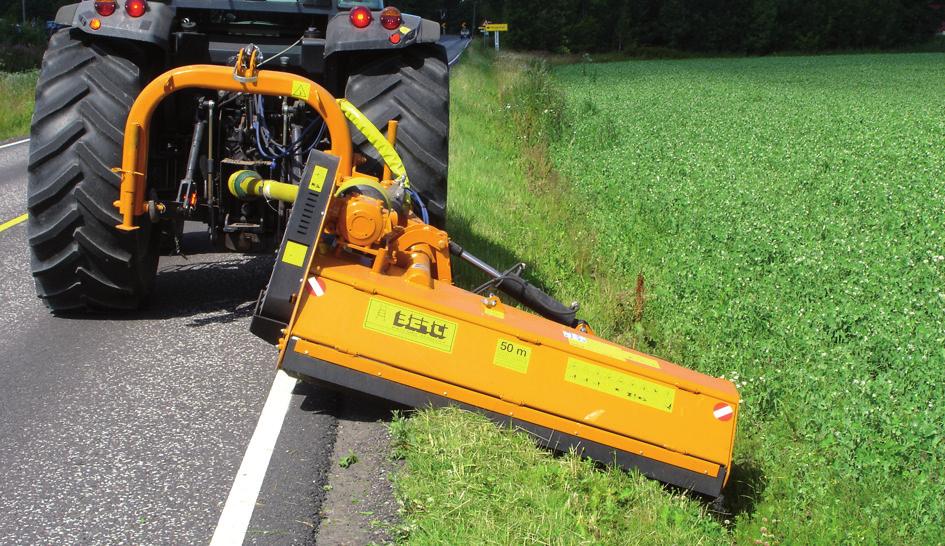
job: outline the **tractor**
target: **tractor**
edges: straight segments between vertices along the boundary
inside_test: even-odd
[[[55,22],[64,27],[52,34],[39,76],[29,152],[28,227],[32,272],[39,297],[55,312],[137,309],[146,303],[153,287],[159,254],[179,251],[184,221],[205,222],[209,240],[221,247],[240,252],[271,252],[281,240],[290,209],[275,202],[243,202],[225,191],[227,178],[235,171],[250,168],[270,177],[297,184],[308,151],[320,147],[327,136],[321,118],[296,97],[263,98],[237,93],[197,91],[172,96],[160,106],[148,131],[148,213],[135,233],[115,231],[119,218],[113,206],[121,173],[111,170],[121,162],[123,129],[133,102],[147,83],[169,69],[192,64],[233,65],[240,48],[251,42],[258,51],[258,65],[307,77],[356,105],[375,123],[385,127],[395,121],[400,154],[415,180],[414,189],[434,226],[445,226],[447,191],[449,112],[448,66],[438,24],[382,5],[381,0],[362,2],[339,0],[86,0],[60,8]],[[355,142],[359,172],[381,176],[381,160],[362,138]]]

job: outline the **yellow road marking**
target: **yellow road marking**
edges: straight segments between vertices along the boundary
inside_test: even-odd
[[[0,233],[23,222],[28,218],[28,214],[24,214],[0,225]]]

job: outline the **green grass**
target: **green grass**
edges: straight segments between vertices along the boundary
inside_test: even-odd
[[[0,110],[0,140],[27,135],[29,131],[30,120],[33,112],[36,81],[38,74],[37,70],[28,72],[10,73],[0,73],[0,97],[4,98],[6,106]]]
[[[603,335],[738,384],[743,397],[727,516],[708,514],[698,500],[675,496],[636,475],[597,471],[568,457],[552,459],[525,439],[455,411],[426,411],[395,425],[406,467],[397,482],[410,542],[421,543],[696,543],[941,543],[945,519],[945,258],[945,62],[940,55],[915,54],[629,62],[558,67],[553,74],[561,97],[541,70],[492,70],[487,59],[474,53],[454,73],[450,232],[476,252],[503,265],[517,256],[531,264],[530,273],[561,298],[586,301],[584,314]],[[633,310],[633,288],[639,274],[645,279],[647,299],[642,319]],[[541,166],[548,153],[557,172]]]

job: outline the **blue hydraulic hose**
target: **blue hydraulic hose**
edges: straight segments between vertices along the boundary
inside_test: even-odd
[[[418,204],[420,208],[421,216],[423,222],[429,224],[429,217],[428,210],[421,198],[419,194],[411,188],[406,189],[410,194],[414,202]]]
[[[256,143],[259,153],[265,158],[273,161],[298,154],[305,138],[320,120],[320,118],[313,120],[301,133],[299,139],[284,147],[271,142],[270,132],[265,117],[264,103],[262,96],[257,96],[257,114],[253,124],[256,135]],[[317,137],[310,146],[300,153],[306,153],[312,150],[324,134],[325,123],[322,119],[322,125]]]

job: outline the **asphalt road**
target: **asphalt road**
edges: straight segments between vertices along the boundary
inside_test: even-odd
[[[0,344],[0,544],[86,544],[111,543],[196,544],[209,542],[274,378],[275,349],[248,333],[252,304],[271,271],[272,257],[212,253],[198,225],[184,237],[185,256],[161,257],[155,298],[148,311],[126,315],[62,318],[51,315],[34,295],[24,222],[0,232],[0,323],[3,327]],[[246,534],[246,543],[305,544],[316,540],[340,415],[344,421],[348,406],[363,412],[366,403],[302,384],[294,392]],[[27,143],[0,149],[0,225],[25,213]],[[466,44],[457,37],[444,39],[452,60]]]

